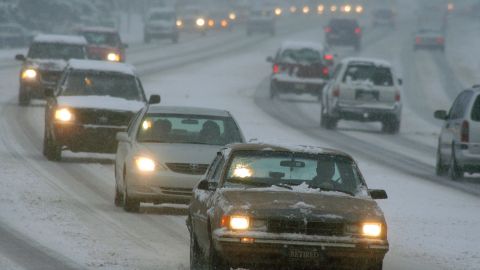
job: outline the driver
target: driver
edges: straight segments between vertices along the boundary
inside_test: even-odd
[[[311,186],[323,189],[327,189],[331,190],[334,189],[334,183],[333,178],[335,174],[336,170],[336,166],[335,161],[329,158],[320,158],[317,162],[317,167],[316,169],[317,175],[312,179]]]

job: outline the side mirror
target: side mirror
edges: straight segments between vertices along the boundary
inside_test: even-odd
[[[44,91],[44,96],[47,98],[53,98],[54,96],[54,89],[52,88],[45,88]]]
[[[266,59],[267,62],[271,63],[275,62],[274,61],[273,57],[270,56],[269,55]]]
[[[444,110],[438,110],[434,112],[434,116],[436,119],[445,120],[448,118],[447,112]]]
[[[398,78],[400,79],[398,79],[398,84],[401,85],[403,85],[403,79]]]
[[[26,59],[26,57],[22,54],[19,54],[15,55],[15,60],[20,61],[25,61]]]
[[[207,179],[204,179],[200,181],[197,187],[200,190],[208,190],[209,188],[209,183]]]
[[[161,102],[161,98],[160,95],[151,95],[149,99],[148,104],[159,104]]]
[[[373,189],[368,191],[372,199],[378,200],[379,199],[387,199],[388,197],[388,196],[385,190],[379,190]]]
[[[120,142],[129,142],[130,140],[130,139],[127,132],[118,132],[116,135],[116,140]]]

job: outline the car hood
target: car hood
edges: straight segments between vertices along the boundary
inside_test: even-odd
[[[138,153],[143,153],[154,158],[158,161],[164,163],[178,163],[201,164],[210,164],[216,156],[216,154],[222,146],[214,145],[188,144],[170,143],[138,143]]]
[[[145,106],[144,102],[114,97],[106,96],[57,96],[57,103],[59,107],[67,107],[78,108],[95,109],[112,110],[121,111],[127,111],[136,112]]]
[[[56,71],[63,71],[63,69],[67,66],[67,62],[65,60],[59,59],[28,59],[26,63],[27,66],[31,66],[41,70]]]
[[[260,189],[246,189],[238,190],[225,188],[221,190],[221,196],[225,212],[235,212],[246,213],[252,216],[262,218],[308,218],[314,220],[332,220],[352,222],[358,222],[364,220],[369,220],[384,221],[383,213],[375,201],[369,198],[355,197],[334,192],[323,192],[319,191],[305,192],[298,192],[286,190],[271,191],[267,191]]]

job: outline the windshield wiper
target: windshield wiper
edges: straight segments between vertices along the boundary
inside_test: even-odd
[[[287,184],[281,183],[278,183],[271,185],[274,186],[285,188],[291,190],[293,189],[292,186],[291,186]]]

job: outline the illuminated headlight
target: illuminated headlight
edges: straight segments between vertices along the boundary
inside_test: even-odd
[[[205,20],[202,18],[198,18],[196,21],[196,25],[201,27],[205,25]]]
[[[178,27],[182,27],[183,25],[183,21],[181,20],[176,20],[176,26]]]
[[[357,7],[356,5],[355,11],[358,13],[362,13],[363,11],[363,6],[359,5]]]
[[[345,11],[343,12],[350,13],[352,9],[353,8],[349,5],[345,5],[343,9]]]
[[[232,20],[236,20],[236,14],[234,12],[230,12],[232,13],[229,13],[229,19]]]
[[[310,7],[308,6],[304,6],[302,10],[304,14],[306,14],[310,12]]]
[[[23,71],[21,75],[22,79],[27,79],[31,80],[36,79],[37,75],[37,71],[35,69],[29,68]]]
[[[280,16],[282,13],[282,9],[278,7],[274,10],[275,15]]]
[[[135,163],[138,170],[142,172],[152,172],[156,169],[156,165],[155,161],[149,158],[145,157],[136,157],[135,159]]]
[[[60,108],[62,109],[57,109],[55,112],[55,119],[62,122],[69,122],[73,120],[74,119],[74,115],[66,108]]]
[[[297,10],[296,6],[291,6],[289,10],[290,10],[291,13],[295,13]]]
[[[250,226],[250,222],[249,217],[245,216],[231,216],[230,218],[229,225],[231,229],[236,230],[245,230],[249,228]]]
[[[321,4],[319,6],[318,4],[317,11],[320,15],[321,14],[324,12],[325,8],[325,6]]]
[[[379,237],[382,233],[382,224],[378,223],[364,223],[362,226],[362,233],[364,236],[373,237]]]
[[[336,12],[337,10],[337,6],[336,5],[332,5],[330,8],[331,13],[332,12]]]
[[[215,25],[215,20],[211,19],[209,19],[208,22],[208,26],[210,27],[214,27]]]
[[[222,20],[221,22],[221,26],[224,28],[228,27],[228,23],[227,20]]]
[[[108,61],[117,62],[121,61],[120,60],[120,55],[116,53],[110,52],[112,53],[108,53],[107,58]]]

